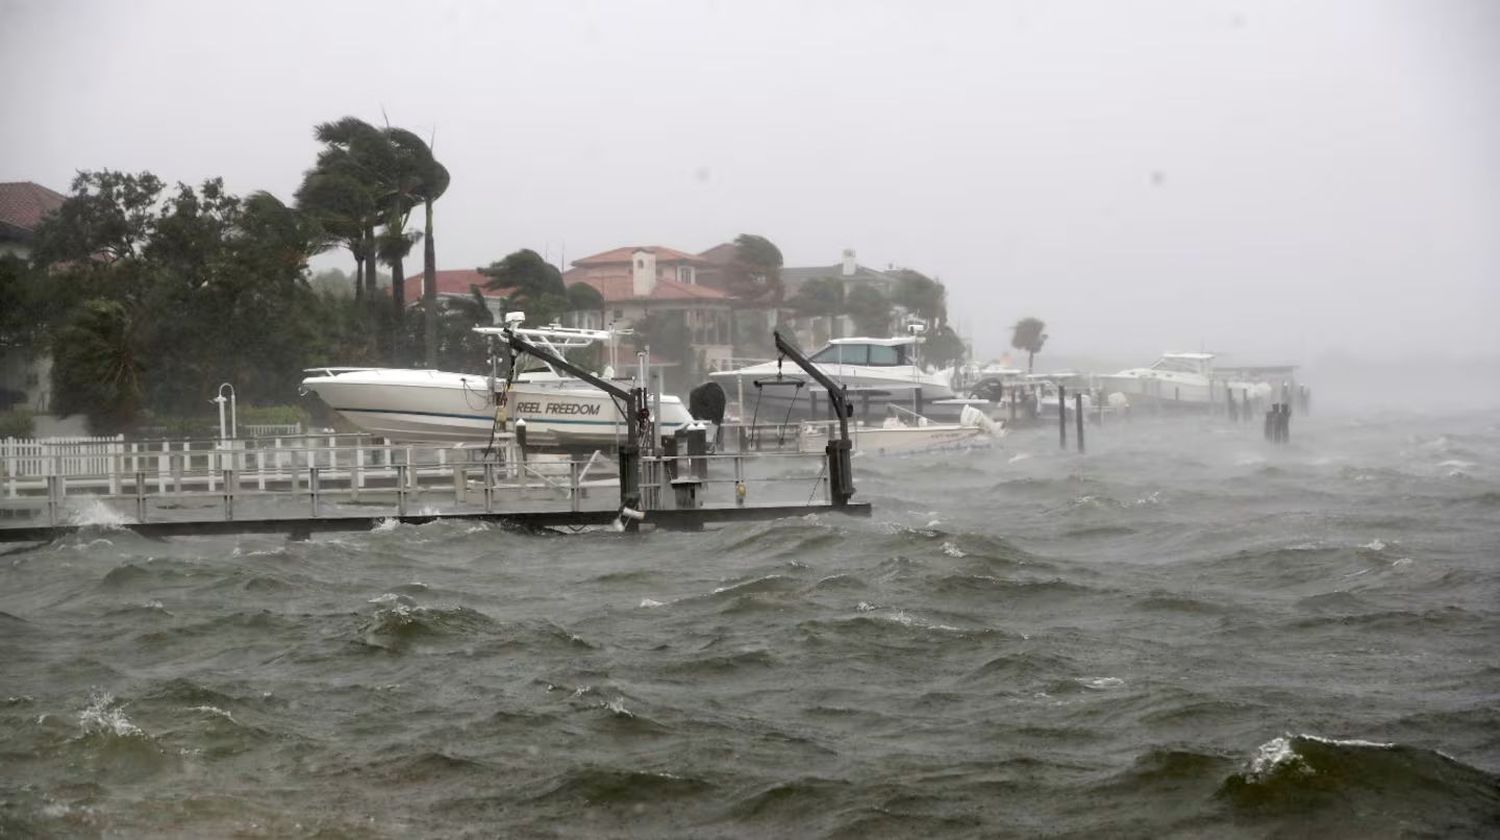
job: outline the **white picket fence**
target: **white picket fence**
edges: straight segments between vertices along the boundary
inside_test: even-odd
[[[125,452],[124,435],[95,437],[62,437],[35,439],[0,438],[0,476],[18,478],[42,477],[51,475],[74,476],[108,475],[116,470],[117,458]]]

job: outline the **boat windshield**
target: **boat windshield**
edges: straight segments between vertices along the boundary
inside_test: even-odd
[[[821,364],[832,364],[874,366],[900,366],[908,364],[906,357],[906,345],[832,344],[812,356],[811,361]]]
[[[1196,373],[1200,372],[1200,365],[1188,360],[1168,358],[1162,358],[1152,365],[1152,369],[1165,371],[1189,373]]]

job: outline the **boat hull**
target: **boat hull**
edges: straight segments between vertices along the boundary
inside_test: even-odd
[[[344,419],[368,433],[398,442],[419,441],[464,443],[487,442],[498,428],[496,407],[488,394],[488,378],[430,371],[390,373],[376,371],[349,373],[304,379],[303,390],[315,394]],[[511,385],[502,415],[512,431],[517,420],[525,419],[528,446],[589,447],[612,445],[624,434],[623,418],[612,397],[595,389],[519,382]],[[691,420],[678,397],[663,396],[660,423],[662,435],[668,435]]]

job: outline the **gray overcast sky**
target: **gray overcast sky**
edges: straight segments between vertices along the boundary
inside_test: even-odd
[[[954,317],[988,356],[1004,348],[1012,321],[1033,314],[1048,320],[1052,352],[1129,355],[1205,347],[1245,357],[1308,357],[1332,349],[1388,358],[1428,352],[1500,354],[1500,2],[1473,0],[1227,2],[538,2],[532,3],[0,2],[0,71],[9,82],[0,119],[0,180],[33,180],[64,191],[78,168],[144,169],[189,183],[220,174],[237,193],[263,188],[288,198],[315,153],[311,124],[349,114],[432,133],[455,182],[437,212],[440,268],[476,267],[523,246],[570,259],[622,244],[660,244],[697,251],[747,231],[772,237],[793,265],[832,264],[848,246],[869,266],[910,265],[946,281]]]

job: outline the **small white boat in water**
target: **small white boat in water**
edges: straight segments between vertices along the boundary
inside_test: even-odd
[[[537,362],[530,369],[519,370],[509,382],[496,376],[418,369],[366,368],[310,368],[301,384],[302,392],[316,395],[343,418],[368,433],[395,441],[488,442],[497,427],[497,411],[512,423],[523,418],[527,423],[527,445],[590,448],[614,444],[625,431],[619,407],[609,395]],[[550,327],[515,330],[518,334],[558,354],[610,338],[608,332]],[[658,426],[665,437],[691,421],[688,410],[676,396],[662,395]],[[478,328],[480,332],[500,332],[496,329]],[[504,393],[503,407],[497,396]]]

